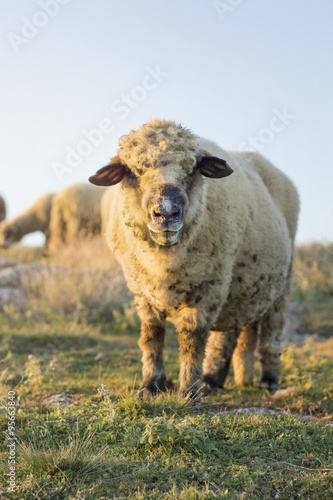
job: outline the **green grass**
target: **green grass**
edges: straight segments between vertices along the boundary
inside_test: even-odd
[[[230,375],[225,390],[204,400],[200,406],[193,406],[189,400],[178,400],[176,393],[158,396],[151,401],[136,400],[134,394],[140,383],[140,354],[137,345],[137,333],[131,330],[114,333],[111,322],[109,334],[94,325],[72,325],[66,333],[66,323],[60,319],[39,331],[39,325],[13,327],[8,319],[1,327],[1,366],[7,382],[3,381],[4,405],[8,388],[15,389],[19,402],[17,409],[17,458],[19,465],[17,476],[18,493],[12,498],[82,498],[86,499],[103,498],[275,498],[329,498],[332,494],[332,451],[333,428],[326,425],[332,421],[333,407],[333,343],[310,343],[301,348],[286,348],[283,353],[282,388],[297,384],[300,390],[281,399],[274,399],[271,394],[256,387],[241,390],[235,386]],[[317,417],[315,421],[292,416],[264,415],[217,414],[221,411],[257,406]],[[168,376],[176,381],[178,373],[178,354],[175,332],[170,328],[166,358]],[[72,400],[72,406],[51,408],[42,403],[49,395],[65,392]],[[8,456],[5,437],[3,433],[1,452],[2,468],[6,469]],[[7,416],[3,407],[1,415],[1,428],[6,428]],[[102,383],[108,388],[102,398],[97,389]],[[104,353],[103,361],[93,360],[98,353]],[[259,378],[259,368],[256,364],[256,386]]]
[[[327,430],[315,424],[291,417],[251,416],[229,415],[222,418],[210,411],[184,417],[176,415],[155,417],[145,409],[134,420],[130,412],[119,411],[116,403],[113,422],[107,418],[108,410],[99,401],[85,405],[84,413],[68,409],[60,413],[51,413],[46,417],[35,414],[33,430],[27,424],[21,434],[22,443],[18,448],[21,464],[18,482],[24,481],[20,495],[28,498],[38,491],[41,498],[47,498],[54,494],[58,498],[78,498],[77,491],[84,498],[177,498],[211,498],[217,495],[223,498],[244,498],[248,495],[254,498],[273,498],[279,490],[281,498],[326,498],[333,492],[330,485],[332,452],[331,448],[332,430]],[[172,410],[172,403],[167,407]]]
[[[175,391],[158,396],[149,401],[136,399],[135,393],[140,384],[141,374],[140,352],[137,345],[139,324],[132,303],[114,304],[110,314],[101,308],[98,314],[86,314],[79,298],[76,307],[65,313],[57,302],[59,295],[38,296],[40,311],[36,306],[36,289],[32,288],[32,306],[24,315],[11,306],[0,314],[0,353],[1,391],[0,424],[3,431],[7,429],[7,393],[14,389],[17,398],[16,415],[17,460],[16,479],[17,491],[11,495],[7,491],[8,453],[6,433],[1,434],[0,459],[2,474],[0,478],[0,496],[21,499],[214,499],[333,499],[333,340],[330,320],[331,298],[328,293],[319,301],[320,288],[309,312],[307,331],[321,332],[325,329],[328,341],[321,342],[311,339],[299,347],[289,346],[282,351],[281,389],[297,385],[297,390],[277,398],[267,391],[259,391],[259,363],[255,364],[255,385],[243,390],[235,386],[231,372],[224,390],[206,398],[198,405],[177,397],[178,357],[177,335],[172,327],[168,328],[165,360],[167,376],[175,382]],[[241,415],[236,409],[262,407],[287,412],[292,415]],[[64,393],[71,402],[71,406],[45,405],[46,397]],[[81,297],[79,286],[77,296]]]

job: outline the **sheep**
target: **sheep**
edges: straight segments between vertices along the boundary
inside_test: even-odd
[[[65,188],[57,193],[53,193],[45,195],[40,198],[25,212],[19,216],[9,221],[3,221],[0,225],[0,246],[7,247],[18,241],[25,235],[38,230],[43,232],[46,237],[46,245],[52,254],[60,245],[65,244],[72,243],[78,238],[86,236],[100,234],[101,228],[101,199],[104,191],[85,183],[78,183]]]
[[[0,222],[4,220],[6,217],[6,205],[3,197],[0,194]]]
[[[73,244],[77,239],[94,235],[100,235],[101,231],[101,201],[104,191],[85,183],[78,183],[65,188],[56,194],[53,200],[50,219],[50,232],[49,249],[52,254],[63,244]]]
[[[51,207],[54,193],[50,193],[42,196],[29,208],[25,212],[10,220],[3,220],[0,224],[0,246],[6,248],[10,246],[14,243],[20,241],[22,237],[30,233],[37,231],[43,232],[46,238],[46,246],[49,239],[50,233],[49,228]]]
[[[298,194],[291,181],[257,152],[226,151],[207,139],[201,138],[172,121],[154,119],[120,139],[117,155],[88,180],[94,184],[104,186],[119,185],[114,188],[106,235],[109,246],[122,266],[128,286],[133,293],[141,324],[140,346],[142,353],[143,380],[138,394],[147,398],[167,388],[163,359],[166,320],[172,321],[178,330],[180,357],[179,394],[196,398],[223,386],[234,351],[235,380],[242,386],[253,382],[253,353],[258,330],[260,334],[261,385],[269,389],[277,388],[280,369],[280,339],[291,278],[294,241],[299,207]]]
[[[109,188],[110,189],[106,189],[102,196],[101,201],[101,233],[103,240],[103,241],[106,245],[106,237],[107,223],[109,218],[110,206],[112,202],[113,194],[114,190]]]

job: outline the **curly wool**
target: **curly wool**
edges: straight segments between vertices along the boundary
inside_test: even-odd
[[[131,131],[128,135],[122,136],[119,141],[118,158],[125,164],[135,173],[142,175],[149,167],[157,168],[175,164],[181,165],[186,173],[191,173],[193,166],[193,161],[197,159],[198,147],[197,138],[187,129],[171,121],[154,119],[148,122],[138,129]]]

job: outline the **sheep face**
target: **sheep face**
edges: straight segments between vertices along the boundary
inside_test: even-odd
[[[107,166],[101,169],[89,179],[93,184],[107,186],[122,182],[122,188],[125,192],[124,198],[130,199],[131,215],[145,221],[146,229],[146,237],[159,246],[167,247],[177,244],[180,239],[184,225],[191,223],[202,200],[203,184],[202,176],[214,178],[224,177],[231,174],[232,170],[223,159],[211,156],[206,152],[202,151],[198,145],[196,136],[186,129],[172,122],[155,120],[146,124],[120,139],[118,153]]]
[[[141,179],[141,185],[147,185],[142,198],[142,206],[145,212],[149,233],[152,240],[159,245],[164,246],[168,246],[176,244],[179,240],[184,222],[185,211],[189,203],[188,196],[183,186],[166,179],[158,184],[152,184],[152,189],[150,182],[146,183],[148,179]],[[161,176],[153,175],[149,178]]]

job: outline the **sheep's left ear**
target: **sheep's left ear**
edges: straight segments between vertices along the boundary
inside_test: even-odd
[[[95,175],[89,177],[89,182],[95,185],[100,186],[111,186],[116,184],[120,182],[128,172],[127,166],[121,163],[118,157],[114,157],[109,164],[102,168],[97,171]]]
[[[226,161],[220,158],[208,155],[204,155],[198,164],[197,167],[200,171],[202,175],[211,178],[220,178],[228,176],[233,173],[233,169],[228,165]]]

